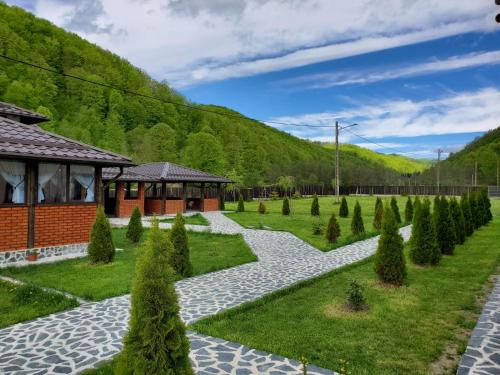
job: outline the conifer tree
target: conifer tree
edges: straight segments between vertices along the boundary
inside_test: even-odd
[[[260,201],[259,204],[258,208],[258,212],[261,214],[265,214],[267,209],[266,208],[265,204],[263,203],[265,202]]]
[[[484,201],[480,192],[476,192],[476,200],[478,215],[478,223],[479,227],[480,227],[486,224],[486,208],[484,204]]]
[[[430,211],[430,203],[426,198],[423,203],[416,201],[414,207],[415,208],[410,243],[410,258],[413,263],[420,265],[434,265],[438,264],[441,258],[441,252],[438,247],[433,217]]]
[[[134,243],[139,242],[143,233],[142,219],[140,210],[137,206],[133,209],[131,217],[128,224],[127,229],[126,235],[127,239]]]
[[[373,222],[373,226],[375,230],[380,231],[382,228],[382,224],[384,209],[383,203],[380,197],[377,197],[375,207],[374,217]]]
[[[243,212],[245,211],[243,195],[240,192],[238,203],[237,211],[239,212]]]
[[[109,263],[113,261],[115,253],[115,248],[112,237],[112,233],[110,223],[106,216],[103,208],[99,207],[97,210],[96,218],[91,231],[90,240],[88,247],[88,253],[91,264],[100,263]]]
[[[408,196],[408,197],[405,208],[405,223],[411,223],[413,219],[414,211],[414,209],[412,201],[410,196]]]
[[[173,251],[170,258],[170,263],[174,271],[180,275],[187,277],[191,276],[192,272],[192,266],[191,266],[187,232],[185,228],[183,216],[179,213],[178,213],[171,229],[170,233],[170,237],[173,247]]]
[[[391,200],[390,204],[394,214],[394,217],[398,225],[402,222],[400,213],[396,198],[393,196],[391,199]]]
[[[290,214],[290,209],[289,198],[285,196],[283,200],[282,211],[282,215],[287,216],[291,215]]]
[[[326,234],[326,238],[329,243],[336,243],[341,234],[339,225],[334,213],[332,213],[332,215],[329,220],[327,229]]]
[[[131,317],[129,323],[129,329],[125,337],[123,350],[118,360],[116,374],[165,374],[194,375],[189,358],[189,341],[186,335],[186,329],[180,317],[178,300],[174,286],[175,278],[174,272],[169,264],[169,255],[173,250],[173,246],[165,234],[158,228],[158,221],[154,220],[151,230],[142,250],[136,266],[136,272],[131,294]]]
[[[357,201],[355,205],[352,219],[351,224],[351,230],[352,234],[356,236],[364,233],[364,225],[361,211],[361,207],[358,201]]]
[[[343,218],[344,218],[348,217],[349,213],[349,211],[347,201],[345,197],[342,197],[341,203],[339,211],[339,216]]]
[[[485,217],[486,224],[487,223],[491,221],[493,217],[491,211],[491,202],[487,191],[484,190],[481,192],[483,197],[486,214]]]
[[[439,207],[437,211],[434,216],[435,222],[436,232],[438,245],[442,254],[451,255],[453,254],[455,241],[455,231],[452,218],[450,213],[449,206],[447,199],[443,196],[438,200],[436,208]]]
[[[481,214],[480,209],[478,204],[477,195],[474,191],[469,194],[469,200],[472,218],[472,222],[474,227],[474,229],[478,229],[481,225]]]
[[[451,215],[453,220],[453,224],[455,232],[455,240],[457,244],[464,244],[466,236],[465,227],[465,220],[461,209],[455,197],[451,197],[449,206]]]
[[[313,199],[311,206],[311,215],[314,216],[319,216],[320,214],[320,208],[318,198],[316,194],[314,194]]]
[[[473,231],[474,231],[474,227],[470,205],[468,195],[464,193],[461,197],[460,204],[461,209],[464,217],[464,223],[465,233],[467,237],[471,235],[472,235]]]
[[[389,206],[387,206],[384,211],[382,230],[378,243],[378,245],[375,256],[375,270],[378,275],[380,280],[386,283],[397,285],[402,285],[406,277],[406,267],[403,252],[403,239],[399,232],[398,225],[395,218],[393,209]]]

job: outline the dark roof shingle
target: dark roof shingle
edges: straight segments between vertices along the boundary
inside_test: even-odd
[[[21,108],[9,103],[0,102],[0,115],[15,116],[20,117],[23,123],[29,124],[33,124],[42,122],[49,121],[49,118],[45,116],[38,113]]]
[[[51,160],[68,160],[78,162],[90,162],[94,164],[99,164],[112,166],[117,165],[129,166],[133,165],[131,159],[120,155],[91,146],[51,133],[47,132],[35,125],[27,125],[6,118],[0,117],[0,156],[24,159]]]

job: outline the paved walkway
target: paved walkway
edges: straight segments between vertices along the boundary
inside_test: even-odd
[[[457,375],[473,374],[492,375],[496,375],[500,374],[500,276],[499,276],[486,304],[484,305],[482,313],[477,324],[470,337],[466,351],[461,360],[460,366],[457,371]]]
[[[255,299],[303,280],[317,276],[336,268],[358,261],[374,253],[378,238],[373,238],[348,245],[328,253],[321,252],[290,233],[245,229],[219,212],[203,214],[209,221],[211,231],[221,233],[241,233],[248,244],[258,257],[259,261],[179,281],[175,284],[181,307],[181,317],[188,324],[221,311]],[[84,305],[76,309],[51,315],[0,330],[0,373],[42,374],[47,373],[75,373],[95,366],[99,363],[110,359],[120,351],[129,318],[130,299],[128,295],[108,299],[100,302]],[[199,374],[212,374],[229,373],[240,374],[255,373],[256,366],[265,365],[258,373],[280,374],[278,367],[299,369],[299,363],[270,354],[258,352],[234,343],[221,344],[220,339],[213,338],[190,333],[192,348],[191,357]],[[410,237],[410,227],[405,227],[401,231],[406,241]],[[332,373],[327,370],[316,369],[317,373]],[[242,358],[249,351],[253,351],[252,355]],[[228,354],[228,347],[236,349]],[[213,358],[219,359],[212,363]]]

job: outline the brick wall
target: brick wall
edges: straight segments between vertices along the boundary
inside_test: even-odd
[[[23,249],[27,249],[28,233],[28,207],[26,206],[16,207],[0,207],[0,251]]]
[[[35,207],[35,247],[40,247],[88,242],[90,233],[96,214],[96,204],[80,204],[78,205],[39,205]]]
[[[176,199],[172,200],[166,200],[166,204],[165,211],[166,214],[171,214],[182,213],[184,210],[184,200],[180,199]]]
[[[144,183],[139,183],[138,190],[138,199],[125,199],[125,193],[124,184],[120,181],[117,185],[117,189],[118,209],[116,213],[118,217],[130,217],[134,208],[138,206],[143,216],[144,214],[145,203],[144,194]]]
[[[160,199],[147,199],[146,197],[145,202],[145,214],[147,215],[151,215],[155,214],[156,215],[160,215],[161,213],[162,200]]]
[[[220,207],[219,204],[219,199],[217,198],[205,198],[204,201],[204,210],[205,212],[212,211],[218,211]]]

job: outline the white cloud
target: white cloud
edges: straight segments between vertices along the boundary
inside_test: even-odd
[[[87,28],[79,22],[77,33],[89,40],[126,58],[159,79],[167,79],[177,87],[233,77],[240,77],[289,68],[420,42],[471,31],[488,31],[496,27],[493,19],[494,3],[490,0],[459,0],[453,1],[431,0],[382,0],[369,2],[365,0],[337,1],[326,0],[290,1],[238,0],[238,2],[218,0],[211,2],[196,0],[94,0],[93,4],[100,12],[88,13],[84,21],[91,25]],[[36,0],[35,13],[61,26],[73,28],[76,10],[85,0],[72,0],[61,3],[61,0]]]
[[[485,65],[489,65],[500,64],[500,50],[487,52],[467,54],[459,56],[454,56],[444,60],[438,60],[411,65],[397,68],[384,66],[381,70],[377,71],[360,69],[356,70],[352,70],[338,71],[330,73],[315,74],[307,75],[280,81],[287,85],[296,85],[302,89],[316,89],[355,84],[366,84],[375,82],[407,77],[417,76],[442,72],[457,70]]]

